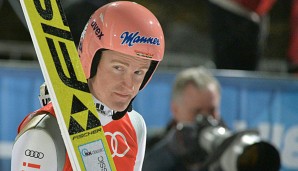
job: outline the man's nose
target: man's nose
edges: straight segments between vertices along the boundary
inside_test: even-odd
[[[129,74],[126,74],[123,79],[123,85],[126,89],[131,91],[132,92],[133,92],[135,88],[134,85],[134,80],[133,75]]]

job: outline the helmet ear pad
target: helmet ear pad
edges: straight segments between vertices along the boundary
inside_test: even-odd
[[[151,61],[151,63],[147,72],[146,73],[142,83],[139,90],[142,90],[151,78],[158,65],[159,61]]]
[[[90,74],[90,78],[94,77],[96,75],[98,66],[102,55],[102,52],[106,49],[101,49],[97,51],[96,52],[92,61],[91,65]]]

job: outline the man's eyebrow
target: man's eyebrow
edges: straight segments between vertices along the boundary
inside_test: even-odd
[[[124,65],[129,66],[129,63],[128,62],[124,62],[117,59],[114,59],[110,61],[113,63],[119,63]]]
[[[120,60],[116,59],[111,60],[112,63],[118,63],[122,64],[126,66],[129,66],[129,62],[124,62]],[[147,64],[142,65],[140,68],[143,69],[149,69],[150,67],[150,62],[148,67]]]

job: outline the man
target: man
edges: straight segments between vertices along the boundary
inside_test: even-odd
[[[184,70],[177,75],[172,91],[171,108],[173,118],[164,134],[158,138],[153,140],[149,141],[147,146],[148,150],[145,157],[143,171],[152,171],[156,170],[171,171],[196,170],[200,167],[200,163],[205,159],[204,151],[202,151],[198,145],[197,134],[196,128],[191,126],[182,128],[181,125],[194,125],[198,116],[209,116],[218,121],[220,120],[220,114],[219,110],[220,106],[220,86],[218,82],[207,69],[201,67],[197,68],[189,68]],[[153,141],[158,141],[153,144]]]
[[[121,1],[108,4],[96,10],[85,27],[83,31],[78,49],[79,54],[86,78],[98,112],[117,170],[130,171],[137,170],[141,171],[145,151],[146,131],[146,126],[142,116],[132,109],[131,103],[139,91],[144,88],[150,79],[162,58],[164,53],[164,38],[162,29],[156,17],[148,10],[144,7],[136,3],[127,1]],[[51,102],[39,110],[34,112],[26,117],[19,127],[19,132],[14,145],[12,153],[12,170],[24,170],[32,166],[36,166],[43,170],[57,170],[70,171],[72,170],[58,126],[54,111]]]

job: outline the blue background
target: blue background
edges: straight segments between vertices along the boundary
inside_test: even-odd
[[[295,77],[270,75],[264,73],[254,72],[232,71],[223,71],[215,70],[214,74],[218,79],[222,87],[221,115],[229,127],[233,130],[238,130],[252,128],[257,128],[260,132],[262,137],[272,143],[279,149],[282,160],[282,171],[291,171],[298,170],[298,94],[298,81]],[[39,87],[43,81],[41,70],[37,67],[18,67],[0,66],[0,171],[10,170],[10,157],[11,147],[17,132],[17,127],[25,115],[39,108],[40,104],[38,99]],[[172,84],[177,71],[158,71],[144,90],[139,93],[134,102],[134,108],[143,115],[149,130],[164,127],[171,117],[169,105]]]

